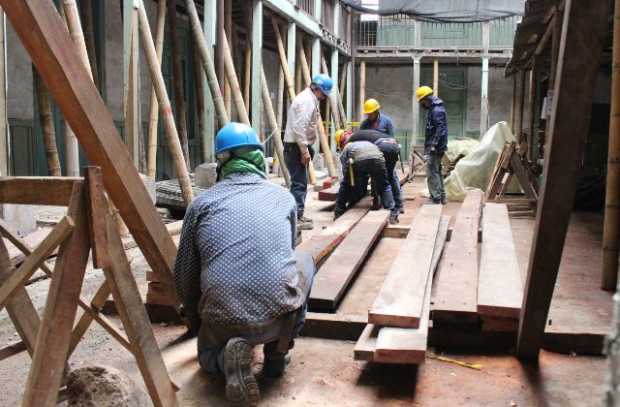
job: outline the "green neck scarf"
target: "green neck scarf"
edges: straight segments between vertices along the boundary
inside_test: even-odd
[[[234,153],[231,158],[222,165],[220,176],[223,178],[232,173],[254,173],[266,179],[266,167],[264,155],[261,150],[253,150],[251,151]]]

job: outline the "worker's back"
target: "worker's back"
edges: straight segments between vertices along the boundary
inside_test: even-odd
[[[194,223],[193,236],[194,248],[186,248],[186,252],[194,250],[200,261],[200,276],[202,297],[199,308],[202,317],[216,324],[252,325],[267,322],[299,307],[303,301],[297,285],[298,276],[293,255],[294,227],[296,219],[296,208],[294,200],[287,191],[255,174],[234,174],[228,176],[194,200],[184,222]],[[179,255],[188,256],[180,246]]]

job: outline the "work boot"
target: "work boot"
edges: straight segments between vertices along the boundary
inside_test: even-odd
[[[312,230],[313,228],[313,223],[312,219],[306,217],[302,215],[303,216],[298,217],[297,222],[297,229],[300,230]]]
[[[399,214],[399,212],[398,211],[394,211],[390,213],[389,219],[389,223],[392,224],[398,224],[399,222],[398,218]]]
[[[290,355],[287,354],[276,357],[270,356],[269,358],[265,357],[264,362],[263,368],[262,372],[265,377],[272,378],[280,378],[284,373],[286,367],[291,361]]]
[[[404,207],[398,207],[397,209],[399,213],[400,214],[404,214],[405,212]]]
[[[381,209],[381,204],[380,200],[378,196],[374,196],[373,199],[371,210],[375,211]]]
[[[248,342],[242,338],[232,338],[227,342],[224,352],[224,364],[226,383],[226,394],[228,399],[232,406],[243,407],[257,406],[260,396],[258,384],[252,372],[251,364],[252,360],[252,348]]]

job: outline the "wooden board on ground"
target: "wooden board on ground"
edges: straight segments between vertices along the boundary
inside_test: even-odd
[[[311,253],[317,266],[321,264],[343,240],[347,236],[351,230],[368,212],[370,208],[370,199],[366,198],[361,201],[353,208],[348,210],[330,226],[324,229],[320,232],[314,235],[309,239],[302,242],[296,249],[296,251],[303,251]]]
[[[336,201],[337,196],[339,189],[339,184],[335,184],[328,188],[323,190],[319,191],[318,195],[318,199],[321,201]]]
[[[385,211],[375,211],[367,213],[362,220],[357,224],[320,269],[315,277],[312,290],[309,299],[310,310],[326,310],[334,313],[344,293],[353,279],[387,223],[389,213]]]
[[[482,191],[470,191],[467,195],[456,217],[450,242],[446,246],[441,264],[435,279],[436,288],[433,300],[433,320],[447,320],[451,322],[471,322],[477,320],[478,256],[478,230],[480,218]]]
[[[369,323],[384,326],[389,326],[407,328],[418,328],[422,314],[424,304],[427,281],[431,273],[431,266],[436,238],[438,231],[442,205],[424,205],[414,219],[411,225],[411,232],[406,239],[372,307],[369,311],[368,317]]]
[[[507,208],[505,204],[486,203],[483,210],[482,226],[485,238],[482,244],[478,284],[478,299],[477,311],[482,316],[511,318],[518,319],[523,297],[523,282],[520,273],[512,231]]]

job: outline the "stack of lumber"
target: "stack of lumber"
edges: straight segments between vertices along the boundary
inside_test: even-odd
[[[318,199],[321,201],[336,201],[339,189],[339,183],[334,183],[327,188],[320,190],[318,194]],[[399,181],[401,186],[406,183],[409,179],[409,173],[405,171],[404,173],[399,174]]]
[[[171,179],[167,180],[159,181],[156,184],[156,202],[157,206],[167,207],[179,210],[185,210],[186,206],[185,202],[182,196],[182,192],[179,183],[178,179]],[[193,193],[195,197],[207,189],[192,184]],[[193,175],[191,179],[193,182]]]
[[[427,347],[432,279],[433,273],[439,261],[447,235],[449,218],[441,216],[442,207],[438,205],[424,205],[411,223],[411,229],[400,250],[368,315],[368,322],[354,349],[354,359],[385,363],[419,364],[424,361]]]

